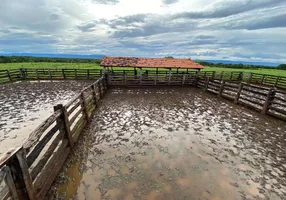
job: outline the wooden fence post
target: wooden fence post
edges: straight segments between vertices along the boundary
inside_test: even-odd
[[[23,178],[22,176],[25,186],[25,188],[27,192],[28,196],[30,200],[36,200],[36,196],[34,188],[32,181],[31,174],[29,172],[27,160],[26,154],[24,149],[22,147],[16,154],[22,174]]]
[[[98,82],[98,87],[100,100],[102,97],[102,91],[100,82]]]
[[[158,68],[157,68],[155,73],[154,84],[157,85],[158,73]]]
[[[278,76],[275,81],[274,87],[277,87],[278,83],[280,79],[280,77]]]
[[[233,72],[231,72],[230,75],[230,80],[232,80],[233,76]]]
[[[223,76],[224,72],[222,71],[220,75],[220,80],[223,80]]]
[[[54,106],[54,111],[61,110],[62,110],[62,115],[61,119],[57,120],[57,123],[59,127],[59,131],[61,132],[65,132],[62,134],[66,136],[64,137],[67,138],[69,142],[69,146],[72,148],[74,145],[73,139],[71,133],[69,121],[66,107],[61,104],[56,105],[58,106]]]
[[[127,85],[126,71],[124,69],[123,74],[123,84],[126,85]]]
[[[87,78],[90,79],[90,72],[88,68],[87,71]]]
[[[19,200],[18,194],[16,188],[11,172],[10,168],[8,166],[4,166],[3,170],[4,172],[5,174],[6,172],[6,182],[8,186],[10,192],[13,198],[13,200]],[[1,177],[0,180],[1,182]]]
[[[274,90],[276,89],[270,88],[268,93],[267,96],[266,100],[263,106],[262,113],[263,114],[267,114],[267,113],[269,109],[270,104],[271,106],[273,99],[274,101],[276,91]]]
[[[140,68],[140,87],[142,84],[142,68]]]
[[[261,84],[263,84],[265,78],[265,74],[262,75]]]
[[[210,79],[208,76],[207,79],[205,81],[205,90],[207,91]]]
[[[90,119],[88,115],[88,110],[86,100],[84,96],[84,92],[81,92],[81,95],[82,105],[84,109],[84,112],[86,116],[87,123],[91,122],[90,121]]]
[[[66,79],[65,70],[66,69],[62,69],[62,75],[63,79]]]
[[[172,73],[170,68],[169,70],[169,74],[168,81],[168,85],[170,85]]]
[[[94,103],[97,108],[97,100],[96,93],[96,89],[94,84],[91,85],[92,89],[93,93],[92,91],[94,100],[95,103]]]
[[[7,70],[7,75],[9,79],[9,81],[12,81],[12,78],[9,70]]]
[[[249,76],[248,83],[251,83],[252,77],[252,73],[250,72]]]
[[[237,104],[239,100],[241,92],[243,88],[243,84],[242,81],[239,85],[238,90],[236,96],[234,100],[234,103]]]
[[[214,70],[212,73],[212,79],[216,78],[215,77],[216,72]]]
[[[218,94],[219,97],[223,96],[222,95],[225,83],[225,80],[222,80]]]
[[[39,74],[38,69],[35,70],[36,74],[36,79],[39,80]]]
[[[185,83],[186,75],[187,74],[183,73],[182,84],[184,87]]]
[[[237,78],[238,81],[242,81],[243,79],[243,72],[240,72]]]

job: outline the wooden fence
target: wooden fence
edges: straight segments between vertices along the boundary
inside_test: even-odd
[[[5,70],[0,70],[0,83],[3,82],[9,82],[23,80],[52,80],[73,79],[85,79],[83,80],[90,79],[95,80],[99,78],[103,75],[103,71],[98,69],[45,69],[23,68],[19,68],[21,69]]]
[[[264,76],[264,81],[265,85],[261,86],[261,81],[257,84],[249,83],[249,77],[247,77],[248,82],[244,81],[245,79],[243,73],[239,72],[235,73],[230,73],[228,78],[225,74],[218,77],[214,72],[208,72],[208,71],[200,73],[195,72],[185,73],[174,73],[171,71],[144,71],[136,72],[129,70],[131,71],[114,71],[108,73],[108,85],[113,86],[186,86],[194,86],[203,88],[207,91],[217,94],[221,97],[224,97],[242,105],[253,108],[254,109],[265,114],[271,115],[282,120],[286,120],[286,91],[277,87],[277,81],[273,85],[274,87],[265,86],[269,84],[271,85],[271,82],[265,82],[267,80]],[[283,80],[281,76],[278,80]]]
[[[237,104],[240,104],[247,107],[251,108],[264,114],[271,115],[282,120],[286,121],[286,91],[272,87],[259,86],[251,84],[246,82],[236,81],[232,81],[220,80],[207,78],[205,79],[199,79],[197,86],[205,90],[213,93],[218,95],[219,97],[223,97],[228,99],[232,101]]]
[[[110,73],[112,79],[110,83],[118,84],[124,80],[125,82],[122,84],[139,85],[153,85],[156,81],[156,85],[170,85],[174,84],[179,85],[182,83],[183,85],[187,85],[194,81],[196,77],[201,78],[206,78],[208,77],[212,79],[245,81],[245,82],[277,87],[286,89],[286,77],[262,74],[246,72],[222,72],[218,73],[214,71],[202,71],[198,73],[196,71],[180,72],[177,69],[177,72],[172,71],[168,70],[140,70],[117,70]],[[45,69],[23,68],[18,69],[6,70],[0,70],[0,82],[7,82],[23,80],[51,80],[74,79],[92,79],[96,80],[103,75],[103,70],[95,69]]]
[[[204,71],[198,72],[194,71],[184,72],[176,72],[169,70],[161,70],[157,71],[153,70],[119,70],[109,72],[109,85],[139,85],[143,86],[154,85],[194,85],[198,79],[205,79],[207,78],[221,80],[238,81],[242,81],[259,85],[271,86],[283,89],[286,89],[286,77],[245,72],[225,72],[217,73],[214,71]]]
[[[103,95],[107,88],[105,76],[103,76],[91,85],[82,90],[80,94],[76,95],[71,101],[64,106],[61,104],[54,107],[54,113],[47,119],[35,130],[31,134],[23,146],[8,154],[7,157],[0,161],[0,199],[31,199],[29,200],[43,199],[59,172],[67,157],[83,130],[89,122],[97,106],[99,100]]]

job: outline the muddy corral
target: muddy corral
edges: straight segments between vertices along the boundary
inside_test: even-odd
[[[24,140],[28,137],[31,132],[53,113],[53,106],[59,103],[66,103],[77,93],[92,82],[86,81],[26,81],[24,82],[18,82],[0,85],[0,152],[0,156],[11,148],[21,145]]]
[[[48,195],[48,199],[122,199],[126,200],[135,199],[229,199],[285,199],[286,193],[286,167],[285,140],[286,128],[284,122],[260,114],[218,98],[214,95],[205,93],[198,89],[182,88],[175,88],[171,89],[109,89],[95,114],[90,126],[83,134],[66,163]]]

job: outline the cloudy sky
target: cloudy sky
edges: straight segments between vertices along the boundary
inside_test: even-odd
[[[189,57],[199,59],[226,59],[231,60],[254,61],[286,62],[286,0],[0,0],[0,54],[21,52],[30,53],[100,54],[109,55],[134,56],[162,57],[169,55],[176,57]]]

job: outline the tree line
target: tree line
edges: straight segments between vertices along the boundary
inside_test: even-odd
[[[281,69],[286,70],[286,64],[281,64],[276,67],[267,66],[259,65],[255,65],[241,64],[232,64],[218,63],[214,63],[202,61],[196,61],[200,64],[204,66],[214,67],[227,68],[244,69],[260,69],[258,68],[272,69],[276,68],[277,69]]]
[[[91,63],[100,64],[101,60],[102,59],[90,59],[72,58],[55,58],[39,57],[21,56],[0,56],[0,63],[16,63],[35,62],[42,62],[61,63]]]

